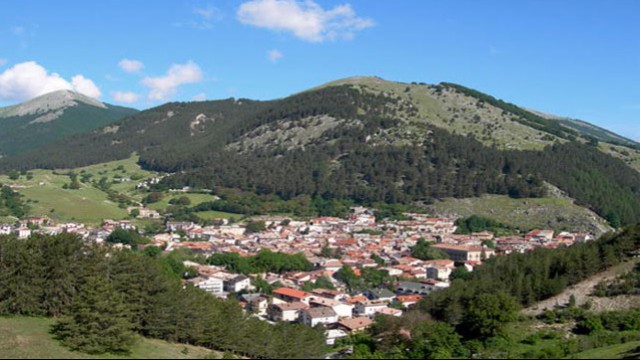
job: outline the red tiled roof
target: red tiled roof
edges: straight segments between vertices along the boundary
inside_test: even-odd
[[[401,302],[416,302],[421,300],[423,296],[419,295],[400,295],[396,298]]]
[[[273,294],[276,294],[290,297],[294,298],[301,299],[309,295],[309,294],[303,291],[298,290],[284,287],[282,287],[272,291]]]

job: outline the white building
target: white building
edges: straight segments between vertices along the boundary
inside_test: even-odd
[[[314,297],[309,300],[309,304],[313,307],[328,307],[332,309],[340,318],[352,317],[354,305],[345,303],[331,299],[322,297]]]
[[[31,231],[29,228],[23,227],[21,227],[17,229],[16,228],[15,233],[19,239],[25,239],[31,236]]]
[[[12,228],[10,225],[6,224],[1,224],[0,227],[0,235],[7,235],[11,234],[12,230]]]
[[[387,302],[369,301],[364,302],[359,302],[355,305],[354,312],[355,316],[372,316],[380,312],[387,307]]]
[[[248,290],[252,288],[250,278],[241,274],[230,279],[224,281],[224,287],[225,291],[237,293],[243,290]]]
[[[334,310],[328,307],[316,307],[303,310],[301,314],[301,322],[308,326],[313,327],[320,324],[332,324],[338,322],[338,316]]]
[[[224,282],[222,279],[214,277],[209,277],[209,278],[196,284],[196,286],[205,291],[215,295],[222,295],[224,291]]]

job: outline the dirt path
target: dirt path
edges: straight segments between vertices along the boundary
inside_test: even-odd
[[[575,296],[577,306],[585,304],[589,299],[592,303],[592,310],[597,312],[602,311],[628,308],[640,306],[640,296],[620,296],[608,298],[590,296],[596,285],[602,281],[610,280],[633,269],[638,260],[636,259],[615,266],[605,271],[591,277],[584,281],[570,287],[560,294],[548,299],[542,301],[528,308],[522,310],[523,315],[535,316],[540,314],[549,309],[552,309],[558,305],[567,305],[572,294]]]

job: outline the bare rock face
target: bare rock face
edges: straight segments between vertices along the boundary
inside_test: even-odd
[[[91,106],[106,109],[106,105],[98,100],[69,90],[61,90],[43,95],[21,104],[15,105],[0,109],[0,118],[6,117],[36,115],[40,115],[29,124],[39,123],[43,123],[55,120],[68,108],[77,106],[81,102]]]

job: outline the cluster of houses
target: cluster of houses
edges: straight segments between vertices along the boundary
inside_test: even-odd
[[[136,228],[132,221],[128,220],[104,220],[101,227],[96,228],[77,222],[66,222],[58,223],[46,216],[40,217],[29,217],[10,224],[5,223],[0,225],[0,235],[14,235],[20,239],[25,239],[35,234],[52,235],[57,235],[63,233],[69,233],[77,235],[87,242],[102,243],[115,229],[135,230]]]
[[[225,223],[221,218],[220,225],[203,227],[191,222],[166,222],[166,232],[154,236],[151,244],[169,251],[184,248],[206,255],[218,253],[237,253],[240,257],[256,255],[262,249],[291,254],[303,253],[314,266],[313,270],[280,274],[271,273],[250,275],[276,287],[270,294],[259,293],[252,285],[250,277],[230,273],[225,268],[191,263],[185,264],[197,269],[198,276],[187,281],[219,297],[237,296],[245,310],[267,321],[293,321],[315,326],[321,324],[326,327],[329,343],[352,332],[367,329],[376,314],[400,316],[405,308],[417,302],[430,293],[448,287],[450,274],[461,265],[471,272],[487,258],[513,252],[522,252],[541,247],[565,246],[592,239],[590,235],[563,232],[555,235],[553,230],[534,230],[523,236],[495,237],[493,233],[483,232],[464,235],[456,234],[455,218],[435,218],[420,214],[407,214],[412,220],[378,222],[370,209],[356,207],[348,218],[320,217],[303,222],[281,217],[262,217],[266,230],[256,233],[247,232],[244,225]],[[351,292],[332,275],[345,266],[350,267],[358,277],[365,268],[381,269],[399,280],[386,288],[375,288],[356,293]],[[411,257],[411,248],[422,238],[433,243],[432,247],[448,255],[448,259],[425,261]],[[331,281],[334,289],[319,289],[304,291],[304,286],[322,277]]]
[[[0,224],[0,235],[14,235],[20,239],[25,239],[36,233],[51,235],[56,235],[62,233],[72,233],[80,235],[83,238],[88,238],[91,232],[84,224],[75,222],[56,223],[47,217],[29,217],[11,224]]]
[[[216,226],[203,226],[190,222],[167,221],[165,232],[153,235],[149,246],[157,246],[168,252],[185,248],[200,254],[235,253],[242,257],[255,255],[263,249],[290,254],[303,253],[313,266],[312,270],[279,274],[273,273],[245,275],[235,274],[222,267],[185,262],[185,265],[196,269],[197,277],[185,281],[221,298],[236,297],[245,310],[266,321],[286,321],[303,323],[309,326],[325,325],[328,344],[351,333],[364,330],[372,324],[372,318],[378,314],[400,316],[406,308],[431,293],[448,287],[451,273],[458,267],[464,267],[470,271],[490,257],[544,247],[567,246],[592,239],[591,235],[563,232],[556,234],[551,230],[534,230],[522,236],[496,237],[490,231],[461,235],[456,233],[455,218],[435,218],[420,214],[406,214],[411,220],[378,222],[370,209],[357,207],[347,219],[332,217],[320,217],[302,221],[281,217],[264,217],[253,220],[265,222],[265,230],[257,233],[248,232],[244,224],[229,224],[222,218]],[[100,243],[115,229],[136,229],[130,220],[105,220],[101,227],[92,229],[76,223],[57,224],[45,217],[31,217],[13,224],[0,224],[0,234],[15,234],[20,238],[26,238],[36,231],[47,234],[74,233],[89,241]],[[383,269],[397,281],[383,288],[373,288],[353,293],[333,275],[344,267],[350,267],[358,277],[365,268]],[[420,239],[432,242],[431,247],[448,255],[448,259],[424,261],[411,256],[411,249]],[[331,281],[331,289],[317,288],[311,291],[302,290],[321,278]],[[258,277],[274,289],[269,293],[260,293],[251,281]],[[155,213],[139,212],[144,217],[155,217]]]

